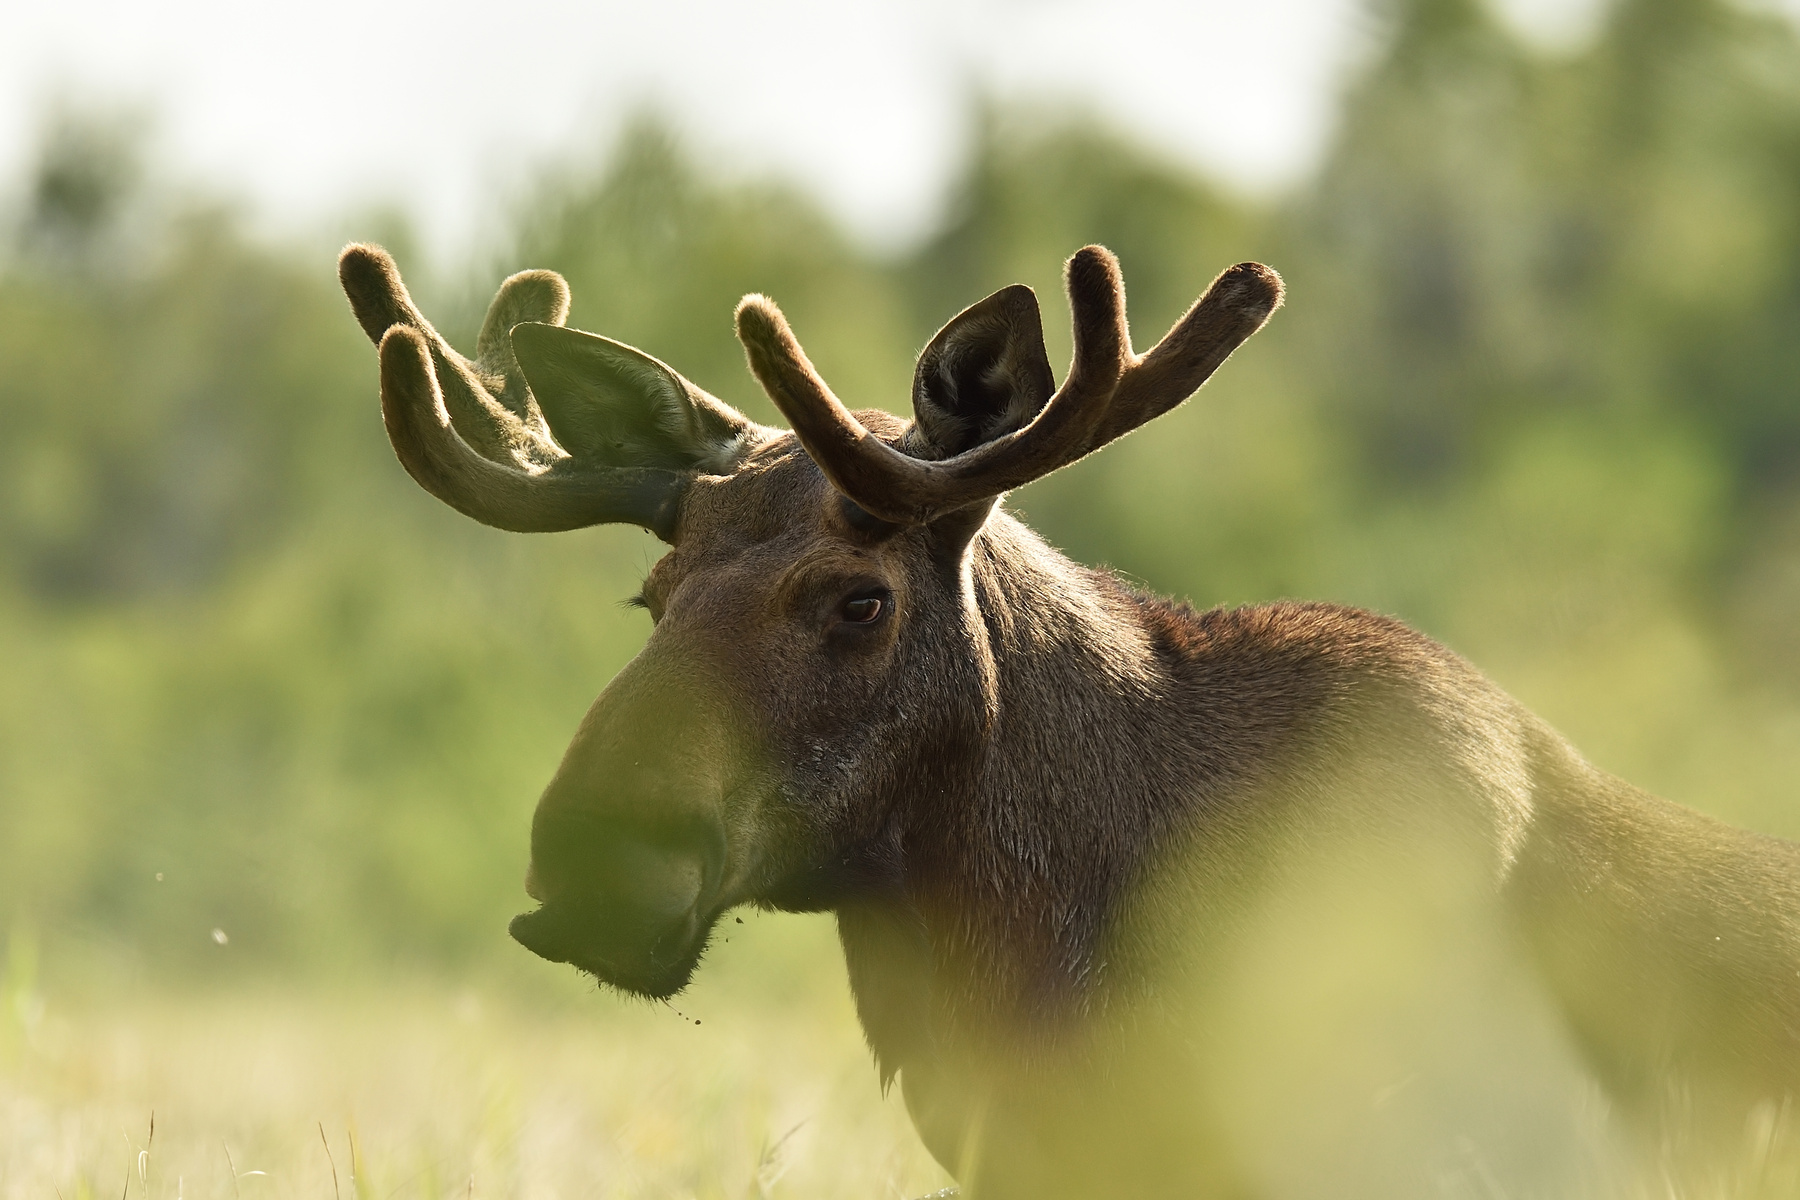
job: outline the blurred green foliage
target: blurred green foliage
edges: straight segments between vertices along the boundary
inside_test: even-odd
[[[470,270],[424,272],[400,230],[357,229],[397,249],[424,305],[465,349],[490,289],[513,268],[553,266],[574,286],[573,324],[638,344],[765,421],[774,417],[742,368],[729,313],[747,290],[777,296],[825,374],[851,403],[904,410],[912,355],[954,310],[1009,282],[1028,281],[1045,301],[1053,361],[1067,361],[1058,267],[1084,241],[1106,242],[1123,259],[1140,345],[1150,342],[1228,262],[1270,260],[1290,282],[1290,306],[1188,408],[1012,501],[1071,554],[1206,606],[1304,594],[1394,611],[1468,655],[1610,769],[1677,799],[1768,830],[1800,835],[1800,45],[1791,25],[1718,0],[1618,0],[1595,43],[1570,56],[1534,50],[1473,0],[1395,0],[1379,8],[1385,48],[1347,93],[1333,150],[1314,180],[1281,202],[1248,203],[1094,124],[991,109],[937,234],[898,257],[868,253],[791,187],[719,182],[647,120],[601,166],[548,169],[520,205],[506,251]],[[502,920],[518,908],[530,809],[582,710],[643,638],[646,619],[619,606],[658,549],[633,529],[526,538],[477,527],[414,488],[386,451],[375,401],[375,361],[337,291],[328,254],[259,244],[232,215],[156,181],[132,122],[60,117],[48,123],[0,277],[0,927],[38,931],[48,961],[90,959],[150,973],[223,971],[224,965],[442,963],[503,951]]]

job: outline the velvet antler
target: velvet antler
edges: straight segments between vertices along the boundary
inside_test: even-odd
[[[846,409],[815,371],[776,305],[763,296],[747,296],[737,311],[737,327],[753,372],[822,471],[840,491],[872,515],[901,524],[922,524],[1022,485],[1073,462],[1181,403],[1244,341],[1259,329],[1282,300],[1282,282],[1272,268],[1245,262],[1224,270],[1197,302],[1147,354],[1131,351],[1122,277],[1115,257],[1103,247],[1087,246],[1067,263],[1066,282],[1072,311],[1074,354],[1068,377],[1035,418],[1021,429],[939,462],[912,458],[878,439]]]
[[[635,523],[669,540],[686,475],[682,471],[600,462],[571,456],[554,438],[518,363],[509,335],[516,325],[534,322],[561,327],[569,309],[568,289],[561,277],[550,271],[524,271],[505,280],[492,303],[477,339],[477,357],[472,361],[455,352],[414,306],[392,258],[378,247],[352,244],[340,255],[339,276],[361,326],[380,349],[382,411],[389,438],[405,470],[427,491],[463,513],[494,527],[529,532],[565,530],[603,523]]]

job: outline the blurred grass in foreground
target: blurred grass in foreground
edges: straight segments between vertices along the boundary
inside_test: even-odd
[[[517,987],[407,979],[322,993],[234,987],[194,996],[111,996],[21,1022],[10,1012],[0,1058],[0,1199],[138,1197],[234,1200],[479,1196],[701,1197],[914,1197],[948,1183],[914,1137],[898,1099],[883,1103],[857,1046],[855,1018],[843,983],[809,968],[829,957],[835,941],[826,920],[747,918],[715,952],[713,968],[676,1006],[603,1002],[560,972],[525,999]]]

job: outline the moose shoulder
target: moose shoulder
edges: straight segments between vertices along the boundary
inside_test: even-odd
[[[1067,264],[1075,356],[1060,388],[1046,359],[1036,298],[1022,286],[1000,291],[953,318],[919,356],[910,421],[846,409],[817,375],[773,302],[752,295],[736,316],[751,368],[794,431],[759,426],[640,350],[565,327],[567,286],[549,271],[512,276],[493,302],[471,361],[454,352],[415,309],[385,252],[351,245],[339,267],[358,320],[380,347],[382,413],[397,456],[422,487],[480,522],[525,532],[633,522],[671,544],[641,591],[655,630],[586,715],[536,811],[527,890],[542,906],[512,924],[520,943],[623,989],[663,997],[686,985],[715,922],[735,905],[836,913],[857,1008],[885,1084],[897,1077],[916,1126],[939,1161],[979,1196],[1425,1196],[1498,1186],[1509,1194],[1570,1195],[1637,1169],[1727,1171],[1748,1130],[1778,1119],[1800,1084],[1800,850],[1655,799],[1591,767],[1549,729],[1450,652],[1389,619],[1334,606],[1290,603],[1195,614],[1068,562],[996,505],[1001,494],[1080,458],[1183,402],[1282,302],[1279,277],[1256,263],[1229,268],[1153,350],[1132,351],[1117,262],[1090,246]]]

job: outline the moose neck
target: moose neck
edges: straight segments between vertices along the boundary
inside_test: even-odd
[[[1105,996],[1107,920],[1182,802],[1180,779],[1157,766],[1182,760],[1181,734],[1165,708],[1176,683],[1145,622],[1141,602],[1105,574],[1074,565],[1005,513],[997,511],[971,546],[968,579],[993,664],[992,720],[980,749],[942,796],[918,796],[899,812],[900,895],[840,909],[840,928],[865,1030],[886,1070],[914,1056],[927,1025],[938,1042],[947,1023],[969,1033],[1000,1027],[1030,1038],[1054,1033],[1090,1014]]]

